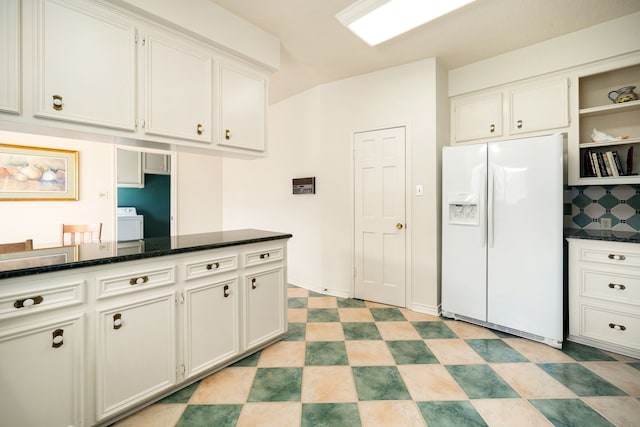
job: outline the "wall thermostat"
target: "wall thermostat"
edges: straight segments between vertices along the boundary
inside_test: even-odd
[[[308,177],[306,178],[296,178],[292,179],[292,194],[315,194],[315,177]]]

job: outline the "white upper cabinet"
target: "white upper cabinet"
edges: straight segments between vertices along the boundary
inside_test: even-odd
[[[0,111],[12,113],[20,113],[20,108],[20,7],[19,0],[3,0],[0,4]]]
[[[136,34],[135,27],[120,14],[99,6],[76,0],[41,0],[38,4],[36,61],[37,67],[35,116],[75,122],[131,131],[135,130],[135,40]]]
[[[565,127],[569,124],[568,89],[568,79],[564,77],[543,82],[537,82],[533,84],[514,88],[510,90],[510,134],[518,134]]]
[[[497,137],[502,136],[502,92],[496,92],[477,96],[464,97],[452,101],[451,105],[452,119],[452,134],[456,142],[462,142]]]
[[[220,132],[218,145],[261,151],[265,150],[266,118],[266,93],[267,83],[266,78],[243,68],[227,63],[221,63],[219,72]]]
[[[205,142],[211,142],[212,102],[212,57],[205,52],[200,51],[197,47],[187,44],[185,40],[173,40],[154,34],[148,34],[143,41],[146,61],[145,77],[146,97],[146,114],[145,133]]]

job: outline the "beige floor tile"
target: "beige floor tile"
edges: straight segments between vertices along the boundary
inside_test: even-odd
[[[369,309],[367,308],[338,308],[338,312],[340,317],[340,322],[374,322],[374,319]]]
[[[309,290],[303,288],[299,288],[297,287],[293,288],[289,287],[291,288],[287,288],[287,293],[289,298],[294,297],[305,298],[309,296]]]
[[[156,404],[147,407],[114,424],[113,427],[173,427],[179,420],[187,405],[185,404]]]
[[[407,320],[412,322],[417,321],[437,321],[442,320],[438,316],[412,311],[404,308],[400,308],[400,310]]]
[[[456,321],[452,320],[450,321],[445,321],[445,324],[456,333],[457,336],[463,339],[497,339],[499,338],[495,333],[488,329],[483,327],[462,321]]]
[[[530,361],[534,363],[573,363],[576,361],[560,350],[541,343],[522,338],[505,338],[503,341],[520,353]]]
[[[633,397],[586,397],[582,399],[587,404],[606,418],[617,427],[636,427],[640,425],[640,401]]]
[[[397,365],[399,371],[414,401],[419,401],[468,400],[467,396],[450,374],[444,366],[437,364],[431,365]]]
[[[486,363],[483,358],[478,355],[466,342],[461,339],[429,339],[424,341],[441,364],[447,365],[452,364],[456,365],[461,364],[484,364]]]
[[[328,297],[308,297],[308,308],[337,308],[337,301],[336,297],[326,296]]]
[[[529,363],[504,363],[500,364],[491,364],[491,366],[510,386],[524,398],[533,399],[547,399],[574,398],[578,397],[574,393],[535,364]]]
[[[361,421],[363,427],[396,427],[400,426],[407,427],[424,427],[426,424],[415,402],[411,401],[372,401],[368,402],[359,402],[358,404]]]
[[[480,399],[471,401],[478,412],[484,419],[489,426],[494,427],[547,427],[553,425],[538,411],[526,400],[522,399]]]
[[[301,402],[277,402],[255,403],[246,403],[243,407],[236,425],[238,427],[254,427],[258,426],[263,427],[299,427],[301,422],[302,406]]]
[[[304,366],[305,360],[305,354],[306,344],[302,341],[280,341],[269,346],[262,350],[258,363],[258,367],[300,367]]]
[[[307,316],[308,312],[307,309],[290,309],[292,308],[288,309],[288,322],[295,323],[306,323],[307,321]]]
[[[257,370],[255,367],[228,367],[202,380],[200,384],[189,400],[189,404],[241,404],[246,402]]]
[[[303,372],[301,398],[303,403],[313,403],[322,402],[327,403],[350,402],[357,402],[358,398],[352,373],[351,366],[306,366]]]
[[[341,341],[345,339],[341,323],[335,322],[314,322],[306,324],[306,341]]]
[[[347,341],[345,342],[348,359],[351,366],[384,366],[395,365],[395,362],[387,346],[384,341],[370,341],[364,340],[362,341]]]
[[[376,325],[381,335],[384,340],[421,340],[421,337],[410,322],[399,322],[376,322]]]
[[[583,362],[582,365],[601,377],[610,382],[631,396],[640,397],[640,370],[634,368],[622,362]],[[640,425],[640,417],[638,422]]]

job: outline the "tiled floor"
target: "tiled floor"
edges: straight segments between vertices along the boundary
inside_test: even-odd
[[[329,297],[289,286],[289,331],[285,339],[117,423],[117,427],[133,426],[137,427],[308,426],[447,426],[640,426],[640,361],[567,342],[562,352],[544,345],[468,324],[358,300]]]

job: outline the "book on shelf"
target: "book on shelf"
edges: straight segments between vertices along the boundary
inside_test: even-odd
[[[597,159],[600,170],[602,177],[608,177],[609,175],[607,172],[607,170],[603,155],[599,152],[598,154],[597,152]]]
[[[617,176],[624,176],[625,174],[624,170],[617,151],[612,151],[611,153],[613,161],[614,166],[615,164],[615,169],[617,173],[616,177]]]
[[[597,153],[591,153],[592,159],[593,168],[596,177],[601,177],[603,176],[600,169],[599,164]]]
[[[603,153],[603,155],[609,176],[615,176],[613,177],[619,176],[617,169],[614,162],[612,152],[608,151]]]

